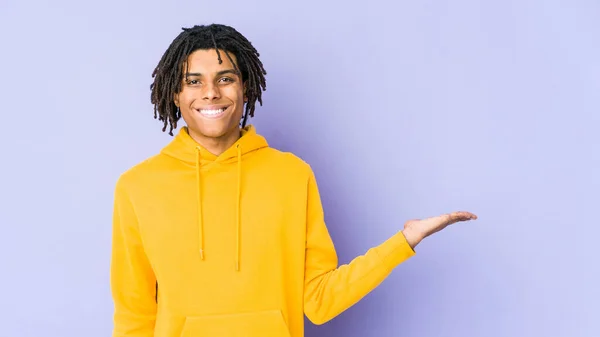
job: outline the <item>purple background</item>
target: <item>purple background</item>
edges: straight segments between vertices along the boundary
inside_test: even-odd
[[[307,326],[307,336],[358,336],[473,337],[537,336],[600,337],[600,266],[598,255],[600,197],[600,3],[594,0],[448,1],[372,1],[366,2],[284,1],[29,1],[1,0],[0,5],[1,75],[0,88],[3,116],[0,202],[1,336],[109,337],[112,326],[112,305],[108,281],[113,186],[120,172],[156,152],[171,139],[153,117],[149,87],[152,69],[182,26],[215,22],[233,25],[249,38],[259,50],[268,73],[264,103],[252,121],[274,147],[294,152],[313,165],[321,188],[327,221],[342,264],[399,231],[406,220],[466,209],[479,215],[479,221],[457,225],[426,240],[417,249],[418,255],[400,266],[382,285],[356,305],[323,327]]]

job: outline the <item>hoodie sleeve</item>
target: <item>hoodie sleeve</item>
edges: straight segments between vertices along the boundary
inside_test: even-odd
[[[156,279],[143,247],[139,231],[137,219],[128,196],[122,186],[122,182],[117,182],[114,200],[111,261],[110,268],[110,278],[111,290],[114,303],[114,324],[113,337],[153,337],[157,306],[155,299],[156,291]]]
[[[307,225],[304,302],[306,315],[311,322],[318,325],[323,324],[332,319],[359,301],[382,282],[391,272],[395,267],[415,254],[414,250],[409,246],[402,232],[398,232],[381,244],[368,250],[365,254],[357,257],[349,263],[338,267],[338,258],[331,238],[324,222],[324,214],[317,185],[314,174],[311,170],[308,186]]]

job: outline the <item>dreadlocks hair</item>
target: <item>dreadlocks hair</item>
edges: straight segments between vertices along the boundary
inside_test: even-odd
[[[241,74],[242,80],[246,85],[246,93],[247,101],[241,127],[245,127],[248,116],[254,117],[255,105],[257,100],[262,107],[262,91],[266,91],[266,72],[259,58],[260,54],[245,37],[232,27],[219,24],[196,25],[191,28],[182,28],[182,32],[175,38],[163,55],[152,74],[154,81],[150,86],[151,92],[151,102],[154,106],[154,118],[163,122],[163,133],[169,125],[169,135],[173,136],[173,129],[177,129],[177,123],[181,117],[181,113],[173,101],[175,95],[181,91],[183,76],[183,65],[187,64],[187,60],[190,54],[197,50],[215,49],[218,56],[219,63],[223,62],[219,50],[223,50],[237,72]],[[232,60],[230,53],[234,54],[237,60],[237,64]]]

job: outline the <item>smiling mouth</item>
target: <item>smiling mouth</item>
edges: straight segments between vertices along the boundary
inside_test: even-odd
[[[198,111],[203,117],[210,118],[216,118],[222,116],[227,109],[229,107],[223,107],[225,108],[215,109],[199,109],[195,110]]]

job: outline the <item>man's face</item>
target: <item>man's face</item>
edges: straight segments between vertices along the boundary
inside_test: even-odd
[[[244,92],[244,87],[241,76],[236,73],[233,65],[223,50],[220,50],[221,58],[223,62],[219,64],[217,53],[213,48],[209,50],[196,50],[189,56],[187,67],[184,62],[182,89],[174,98],[174,103],[180,108],[181,114],[188,127],[190,135],[198,141],[217,141],[227,139],[239,132],[239,122],[242,117],[245,99]],[[235,56],[230,52],[231,59],[237,63]]]

